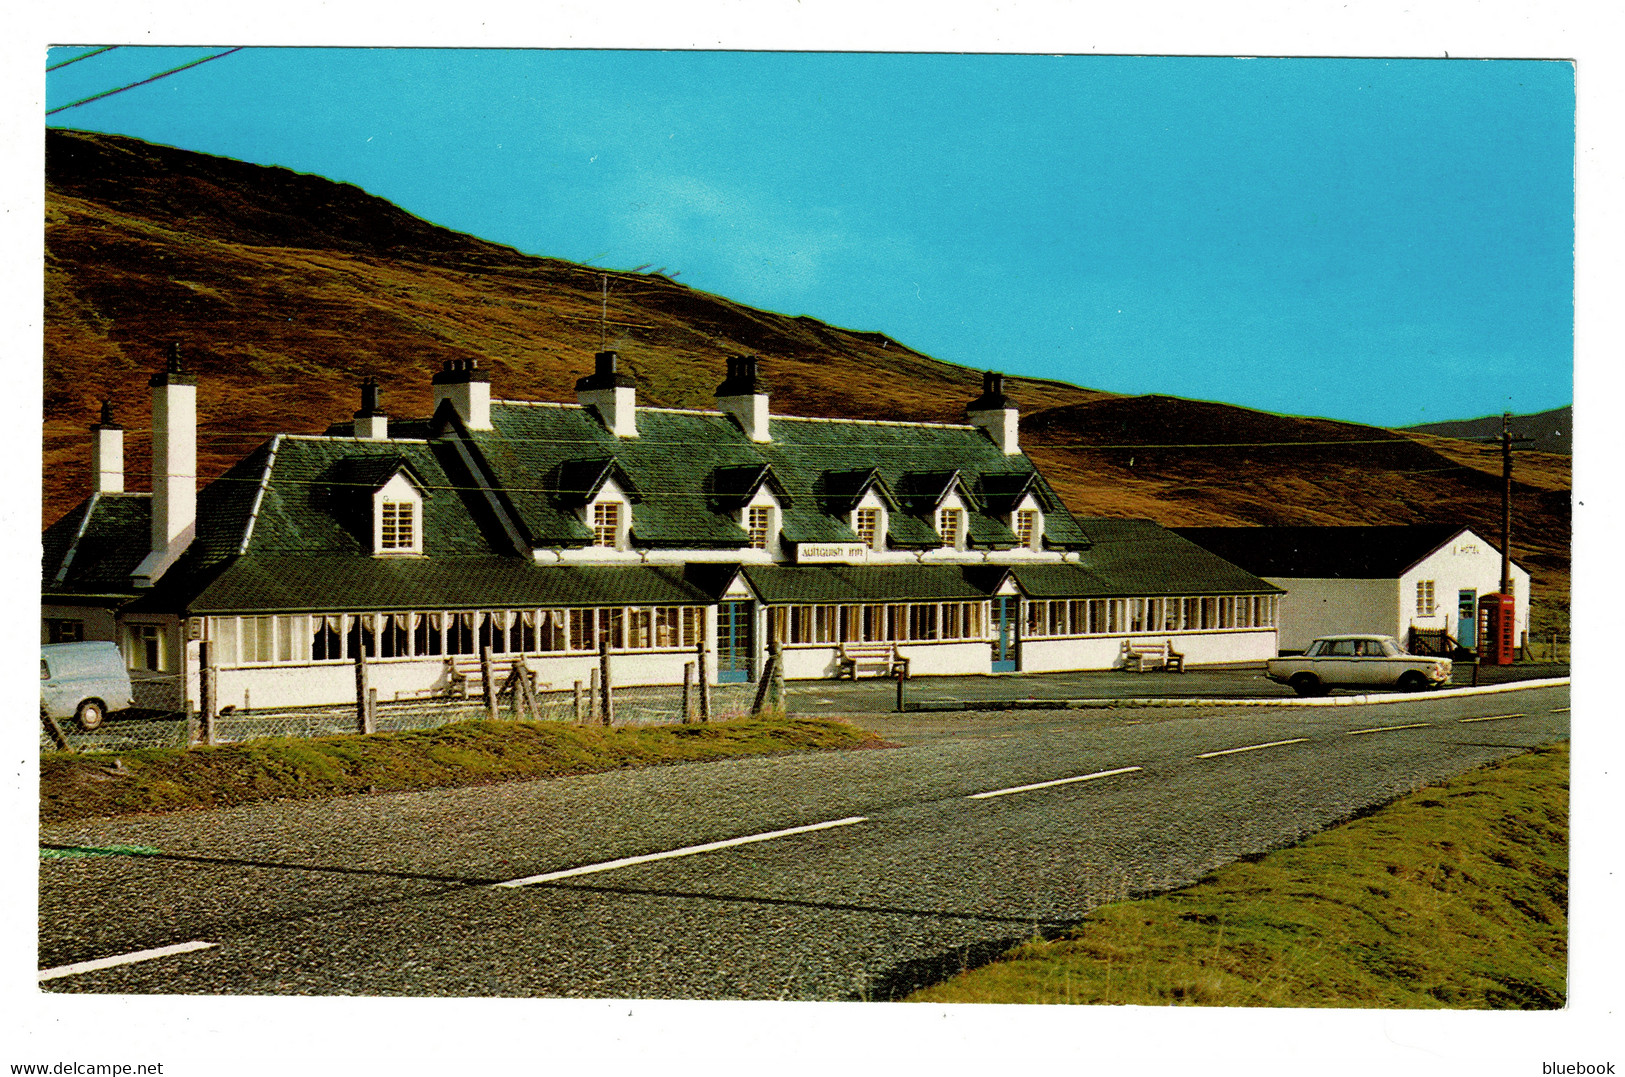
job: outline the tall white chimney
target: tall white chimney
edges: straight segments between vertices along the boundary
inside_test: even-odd
[[[1015,455],[1020,453],[1018,433],[1018,409],[1002,393],[1002,373],[989,371],[984,373],[982,395],[967,406],[966,415],[969,423],[983,430],[1005,455]]]
[[[388,417],[380,408],[379,393],[376,378],[368,377],[362,382],[362,408],[354,414],[354,434],[358,439],[375,440],[388,440]]]
[[[618,370],[618,352],[602,351],[595,354],[595,369],[593,374],[579,379],[576,384],[578,404],[596,409],[607,430],[618,437],[637,437],[636,410],[636,383],[632,376]]]
[[[737,421],[747,437],[753,442],[766,443],[771,441],[768,410],[769,386],[758,376],[758,359],[753,356],[743,357],[729,357],[727,378],[716,390],[717,407]]]
[[[120,493],[124,492],[123,428],[114,421],[110,400],[103,400],[100,421],[89,428],[93,436],[91,465],[92,471],[93,493]]]
[[[196,527],[196,377],[183,371],[178,344],[171,344],[166,369],[148,380],[152,390],[152,462],[151,551],[133,574],[137,586],[149,586],[157,581],[191,543]]]
[[[478,369],[476,360],[447,360],[442,371],[432,377],[434,403],[437,410],[443,400],[451,400],[464,424],[471,430],[492,430],[490,418],[490,381],[488,373]]]

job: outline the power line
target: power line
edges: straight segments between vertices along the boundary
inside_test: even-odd
[[[216,54],[198,59],[136,82],[97,94],[49,110],[44,114],[49,116],[67,109],[81,106],[158,80],[210,61],[241,51],[243,47],[238,46]]]
[[[119,46],[108,46],[98,48],[53,65],[47,67],[45,72],[55,71],[74,63],[111,51]]]

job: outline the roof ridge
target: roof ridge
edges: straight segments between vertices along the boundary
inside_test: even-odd
[[[265,493],[268,487],[283,435],[278,433],[271,439],[267,460],[263,469],[259,486],[244,529],[243,537],[238,550],[238,554],[246,554],[249,546]]]
[[[77,551],[78,544],[84,535],[94,515],[95,509],[102,495],[101,491],[93,491],[87,503],[85,513],[64,555],[54,582],[59,585],[64,581]]]
[[[275,435],[274,439],[284,439],[292,441],[351,442],[371,444],[411,444],[426,445],[430,444],[429,439],[411,438],[388,438],[383,440],[340,435],[331,435],[293,434],[284,433]]]
[[[915,421],[820,417],[807,416],[775,415],[770,414],[770,419],[778,419],[786,421],[824,423],[846,423],[860,425],[897,426],[919,428],[951,429],[972,431],[979,429],[971,424],[965,424]]]

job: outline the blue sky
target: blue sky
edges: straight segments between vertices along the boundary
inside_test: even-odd
[[[524,250],[615,269],[664,266],[684,283],[759,307],[885,333],[944,360],[1126,393],[1156,392],[1387,425],[1540,410],[1572,402],[1574,74],[1570,64],[1546,61],[1251,59],[1008,55],[251,48],[137,89],[53,115],[49,124],[112,132],[349,181],[428,220]],[[148,76],[216,50],[120,48],[47,74],[47,109]],[[52,49],[51,65],[85,51]]]

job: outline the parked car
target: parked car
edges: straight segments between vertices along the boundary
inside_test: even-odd
[[[1323,695],[1333,687],[1356,688],[1390,686],[1411,692],[1446,684],[1450,680],[1453,663],[1447,658],[1411,655],[1391,636],[1350,634],[1324,637],[1313,641],[1302,655],[1272,659],[1266,663],[1266,676],[1273,681],[1289,685],[1301,696]]]
[[[133,707],[134,703],[130,678],[120,649],[112,642],[76,642],[41,646],[41,711],[53,718],[74,717],[81,728],[89,732],[100,727],[108,713]]]

